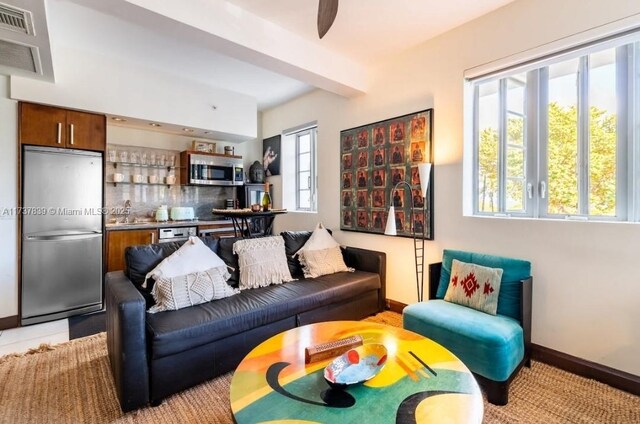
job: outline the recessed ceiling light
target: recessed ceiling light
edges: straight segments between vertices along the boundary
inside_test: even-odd
[[[118,122],[125,122],[126,120],[126,119],[119,117],[112,117],[111,119]]]
[[[195,130],[187,128],[186,128],[181,129],[185,132],[192,132]]]
[[[161,127],[161,124],[155,123],[149,123],[150,126],[155,127]]]
[[[216,105],[212,105],[212,109],[215,110],[217,110],[217,106]]]

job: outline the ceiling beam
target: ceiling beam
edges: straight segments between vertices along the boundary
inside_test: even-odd
[[[369,83],[369,76],[365,66],[309,40],[302,37],[225,0],[185,0],[181,2],[149,0],[119,0],[115,1],[91,0],[74,0],[82,4],[91,7],[179,39],[281,74],[333,93],[349,97],[365,93]]]

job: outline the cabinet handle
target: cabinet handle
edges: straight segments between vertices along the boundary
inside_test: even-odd
[[[150,234],[151,238],[151,244],[154,244],[155,242],[155,232],[151,232]]]
[[[74,124],[70,124],[70,144],[73,145],[74,145]]]
[[[61,144],[61,141],[62,123],[57,123],[57,138],[56,140],[57,144]]]

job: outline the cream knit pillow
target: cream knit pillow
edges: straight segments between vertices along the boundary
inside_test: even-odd
[[[226,283],[225,278],[220,268],[213,268],[208,270],[175,277],[160,277],[155,283],[151,293],[157,303],[147,311],[153,313],[171,310],[176,310],[187,307],[208,302],[212,300],[224,298],[239,293],[239,290],[231,287]]]
[[[265,287],[272,284],[279,284],[293,280],[288,267],[285,251],[284,239],[280,236],[272,236],[249,239],[245,239],[236,241],[233,246],[233,252],[238,254],[238,260],[240,271],[240,282],[239,286],[241,290],[252,288]]]
[[[294,256],[298,254],[305,278],[313,278],[338,272],[353,272],[355,269],[347,267],[344,261],[341,250],[339,245],[322,224],[318,223],[309,239],[305,244]]]

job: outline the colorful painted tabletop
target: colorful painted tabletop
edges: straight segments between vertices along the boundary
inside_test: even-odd
[[[231,409],[237,423],[477,423],[482,423],[483,402],[480,390],[472,374],[458,358],[439,344],[410,331],[377,323],[358,321],[335,321],[307,325],[286,331],[270,338],[251,351],[236,369],[231,384]],[[360,385],[350,386],[345,390],[331,389],[323,376],[324,368],[333,358],[308,364],[304,361],[304,347],[361,334],[365,343],[381,343],[387,348],[388,356],[385,366],[374,378]]]

